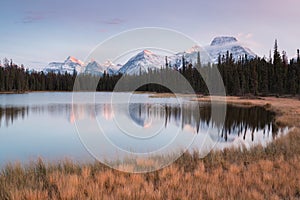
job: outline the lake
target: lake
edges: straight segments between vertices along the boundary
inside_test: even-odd
[[[179,100],[175,98],[151,98],[151,94],[133,94],[129,103],[119,103],[111,104],[112,93],[107,92],[89,93],[79,93],[83,98],[82,102],[72,103],[72,93],[62,92],[41,92],[39,93],[17,94],[0,94],[0,160],[1,166],[9,162],[21,161],[26,163],[31,160],[36,160],[39,156],[49,161],[58,161],[66,158],[81,162],[89,162],[95,160],[95,158],[112,160],[125,157],[130,153],[141,155],[149,154],[149,152],[166,153],[188,149],[206,153],[214,149],[222,149],[227,147],[246,148],[260,144],[264,146],[269,142],[286,133],[287,129],[279,129],[273,124],[275,114],[260,107],[242,107],[227,105],[227,109],[225,121],[211,118],[211,105],[207,103],[196,103],[187,97],[183,97]],[[93,95],[96,103],[85,102],[84,97]]]

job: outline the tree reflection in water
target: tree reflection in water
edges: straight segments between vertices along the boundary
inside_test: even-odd
[[[127,110],[126,105],[120,105],[117,110],[118,114],[124,113],[129,110],[129,114],[132,120],[137,124],[144,127],[147,126],[151,126],[151,120],[154,118],[164,122],[164,126],[166,129],[169,123],[174,123],[182,129],[187,125],[192,126],[197,134],[203,129],[209,127],[216,127],[220,137],[227,141],[229,136],[233,134],[238,136],[242,135],[244,140],[246,137],[246,133],[250,131],[252,141],[254,140],[255,132],[262,130],[264,134],[272,133],[272,137],[275,138],[278,132],[278,128],[275,126],[274,119],[275,114],[260,107],[243,107],[228,105],[224,125],[220,119],[212,119],[211,114],[211,106],[208,104],[202,104],[188,103],[181,106],[173,104],[145,104],[137,103],[135,104],[129,104],[129,109]],[[109,121],[113,120],[114,113],[110,104],[88,105],[84,104],[80,105],[74,105],[76,108],[74,113],[71,104],[51,104],[44,106],[4,107],[0,107],[0,127],[4,125],[7,127],[13,124],[15,120],[24,119],[32,113],[37,114],[42,114],[46,112],[51,115],[62,115],[66,117],[70,123],[74,123],[75,117],[78,121],[82,118],[94,118],[99,115],[103,116],[105,120]],[[197,105],[200,109],[195,109]]]

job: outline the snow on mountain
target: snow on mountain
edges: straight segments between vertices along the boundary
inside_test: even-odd
[[[170,57],[169,60],[171,61],[172,65],[175,64],[179,70],[182,66],[182,56],[184,55],[186,61],[189,63],[195,64],[197,62],[198,52],[200,52],[200,59],[202,64],[206,64],[210,62],[213,63],[217,63],[219,55],[224,56],[222,55],[226,56],[227,51],[232,54],[233,57],[236,61],[240,59],[240,57],[244,57],[246,54],[248,59],[252,59],[256,57],[256,54],[252,52],[249,48],[243,46],[235,37],[222,36],[220,37],[216,37],[214,38],[209,46],[204,47],[204,52],[199,46],[195,46],[188,50],[184,52],[178,53],[175,55]]]
[[[117,64],[115,64],[109,60],[107,60],[107,61],[103,63],[103,65],[106,69],[106,72],[111,75],[114,74],[118,73],[118,70],[123,66],[119,64],[115,65]]]
[[[52,62],[47,65],[42,71],[46,72],[47,73],[51,72],[64,74],[66,72],[70,74],[73,74],[74,70],[79,74],[80,73],[89,73],[95,75],[103,75],[103,74],[105,70],[109,75],[116,74],[121,67],[121,65],[116,65],[110,61],[106,61],[105,63],[101,64],[97,63],[96,61],[92,61],[86,64],[86,65],[81,61],[75,58],[75,57],[70,56],[63,62]]]
[[[252,59],[256,56],[251,50],[244,46],[234,37],[223,36],[214,38],[210,45],[202,49],[201,47],[197,46],[192,47],[184,52],[180,52],[174,55],[168,56],[168,62],[171,67],[178,69],[182,69],[182,57],[184,56],[186,62],[194,64],[197,63],[198,53],[200,51],[200,59],[202,64],[213,63],[217,63],[219,55],[226,55],[227,51],[232,54],[234,59],[237,60],[247,55],[248,59]],[[133,74],[138,74],[142,72],[147,72],[151,69],[159,69],[165,66],[165,56],[154,54],[152,51],[145,50],[130,59],[119,71],[120,73]]]
[[[196,45],[187,50],[185,52],[189,54],[189,53],[200,52],[202,49],[200,46]]]
[[[81,61],[75,58],[76,57],[69,56],[66,61],[68,63],[76,63],[82,66],[85,64]]]
[[[245,47],[240,43],[238,41],[235,37],[222,36],[220,37],[215,37],[212,41],[210,45],[203,48],[199,47],[200,46],[195,46],[183,52],[180,52],[172,56],[168,57],[168,59],[172,66],[178,69],[182,69],[182,57],[184,56],[186,62],[194,64],[197,63],[198,52],[200,52],[200,59],[202,64],[213,63],[217,63],[219,55],[223,56],[224,55],[226,56],[227,51],[232,54],[234,59],[237,60],[241,57],[243,57],[247,54],[248,59],[252,59],[256,57],[255,53],[253,53],[249,48]]]
[[[148,50],[143,50],[143,51],[139,53],[127,61],[127,63],[117,72],[124,74],[134,74],[138,75],[138,74],[146,72],[146,73],[150,70],[155,70],[160,69],[160,68],[165,66],[165,56],[158,55]]]
[[[210,62],[211,62],[210,59],[209,55],[205,52],[199,46],[195,46],[190,49],[186,51],[182,52],[180,52],[172,56],[168,57],[168,61],[169,65],[170,66],[176,69],[181,69],[183,65],[182,61],[182,57],[184,56],[185,62],[188,63],[192,63],[193,65],[197,63],[198,53],[199,51],[200,53],[200,60],[202,64],[206,64]]]
[[[83,62],[71,56],[70,56],[63,62],[52,62],[47,65],[43,70],[43,71],[47,73],[50,72],[59,73],[63,74],[67,72],[67,73],[72,74],[73,74],[74,70],[78,73],[82,72],[83,70]]]
[[[96,61],[92,61],[84,65],[84,63],[77,59],[73,57],[68,57],[63,63],[57,62],[53,62],[48,64],[48,66],[43,70],[46,72],[64,73],[66,72],[72,74],[75,69],[77,73],[89,73],[94,75],[98,75],[102,76],[105,70],[110,75],[119,73],[126,74],[138,74],[158,69],[165,67],[165,56],[156,54],[148,50],[143,50],[143,51],[132,57],[123,65],[117,65],[110,61],[109,60],[101,64],[97,63]],[[241,44],[235,37],[222,36],[220,37],[215,37],[212,41],[210,45],[203,48],[196,46],[192,47],[184,52],[181,52],[167,57],[169,66],[178,69],[182,68],[182,57],[184,56],[186,62],[194,64],[197,62],[198,52],[200,52],[200,59],[202,64],[213,63],[217,63],[219,55],[226,55],[227,51],[232,54],[234,59],[237,60],[247,55],[248,59],[252,59],[256,57],[255,53],[254,53],[249,49]]]
[[[108,60],[102,64],[97,63],[99,62],[93,61],[89,62],[85,67],[84,73],[90,73],[88,74],[98,75],[102,76],[106,70],[106,73],[111,74],[109,75],[117,74],[118,71],[121,67],[121,65],[116,65],[109,60]]]
[[[107,69],[105,68],[95,61],[92,61],[88,63],[85,67],[84,73],[86,73],[94,75],[98,75],[102,76],[104,72]]]
[[[224,37],[218,37],[214,38],[210,45],[210,46],[205,47],[205,49],[208,53],[210,56],[213,63],[217,63],[219,55],[224,56],[222,55],[226,55],[227,51],[232,54],[233,58],[237,61],[241,57],[245,57],[243,56],[247,55],[248,59],[252,59],[256,57],[256,54],[252,52],[249,48],[245,47],[234,37],[222,36]]]
[[[234,37],[225,36],[221,36],[219,37],[215,37],[211,43],[210,46],[219,46],[226,45],[232,43],[238,42],[238,40]]]

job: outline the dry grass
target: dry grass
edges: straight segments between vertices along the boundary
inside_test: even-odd
[[[171,93],[146,93],[151,95],[148,96],[151,98],[169,98],[184,97],[195,97],[200,98],[204,96],[200,94],[191,94],[175,93],[177,94]]]
[[[41,160],[24,167],[19,164],[8,165],[0,174],[0,199],[128,199],[300,199],[300,128],[298,124],[300,120],[300,102],[296,100],[285,99],[245,100],[241,100],[236,97],[228,100],[232,103],[242,103],[246,101],[256,105],[261,105],[276,111],[279,115],[276,120],[278,124],[288,125],[296,127],[289,134],[278,139],[271,143],[265,148],[257,146],[248,150],[228,149],[223,151],[213,152],[203,159],[199,158],[197,153],[192,154],[186,153],[172,165],[156,172],[141,174],[130,174],[113,170],[99,163],[79,165],[68,161],[57,163],[45,163]],[[156,162],[147,162],[143,160],[136,160],[137,165],[147,167]],[[126,169],[133,166],[122,166]]]

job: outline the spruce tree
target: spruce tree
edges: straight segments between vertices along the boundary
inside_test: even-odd
[[[278,50],[278,46],[277,39],[275,41],[274,47],[273,62],[275,74],[275,82],[274,80],[275,86],[275,92],[278,94],[282,94],[283,92],[283,70],[282,63],[283,65],[280,54]]]
[[[182,57],[182,69],[183,75],[185,73],[186,69],[186,63],[184,55]]]

